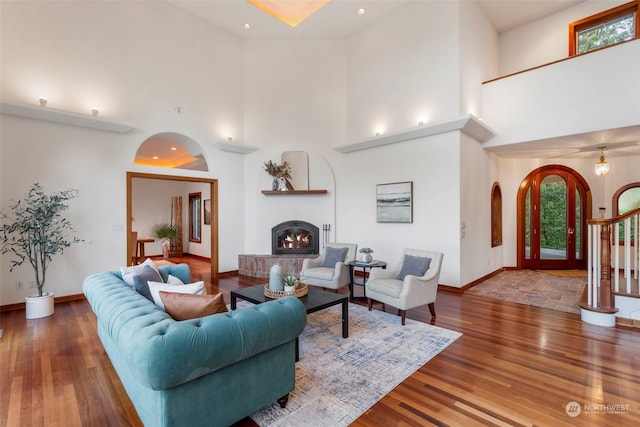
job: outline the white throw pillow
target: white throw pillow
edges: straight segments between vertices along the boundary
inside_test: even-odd
[[[154,262],[148,257],[143,263],[137,265],[126,267],[121,267],[120,271],[123,279],[125,283],[132,287],[134,286],[134,276],[142,273],[145,266],[149,266],[157,271],[158,271],[156,266]]]
[[[172,285],[184,285],[184,282],[179,278],[170,274],[169,273],[166,283]]]
[[[163,310],[165,310],[164,305],[160,297],[159,292],[162,291],[197,295],[201,295],[205,294],[204,282],[202,281],[189,284],[173,285],[165,283],[148,281],[148,283],[150,292],[153,298],[155,304]]]

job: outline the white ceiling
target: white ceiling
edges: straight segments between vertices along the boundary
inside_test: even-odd
[[[332,0],[305,21],[293,28],[262,11],[245,0],[165,0],[170,3],[204,19],[239,37],[249,39],[316,38],[342,38],[350,35],[408,3],[419,1],[425,2],[442,0]],[[585,0],[474,0],[479,3],[498,32],[503,32],[584,1]],[[361,16],[355,12],[360,8],[364,8],[367,12]],[[251,30],[244,30],[243,25],[247,23],[251,24]]]
[[[309,18],[293,28],[262,11],[245,0],[165,0],[170,3],[210,22],[230,33],[245,39],[293,39],[316,38],[344,38],[385,17],[398,8],[413,1],[444,1],[442,0],[332,0]],[[607,146],[605,154],[610,157],[640,154],[640,125],[629,128],[610,130],[490,148],[489,150],[502,157],[527,158],[586,157],[594,157],[600,146]],[[465,0],[478,2],[498,32],[504,32],[574,5],[585,0]],[[356,14],[357,8],[365,8],[367,12],[363,15]],[[253,27],[248,31],[242,27],[248,22]]]

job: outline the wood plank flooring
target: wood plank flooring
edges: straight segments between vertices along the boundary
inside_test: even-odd
[[[407,311],[407,317],[461,332],[464,335],[402,383],[354,422],[353,426],[467,426],[482,425],[537,426],[640,426],[640,330],[621,327],[605,328],[582,323],[577,315],[474,295],[440,291],[436,304],[437,319],[432,320],[427,307]],[[138,426],[142,425],[108,358],[96,333],[96,319],[87,302],[83,300],[57,304],[54,317],[26,321],[23,310],[0,312],[0,328],[4,329],[4,335],[0,340],[0,426]],[[222,291],[228,303],[230,290],[255,284],[259,281],[241,276],[224,277],[211,284],[208,263],[188,258],[195,280],[205,280],[210,291]],[[566,406],[575,400],[580,406],[581,413],[575,417],[568,416]],[[248,418],[236,423],[236,427],[256,425]]]

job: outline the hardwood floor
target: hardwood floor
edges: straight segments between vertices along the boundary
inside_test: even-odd
[[[436,304],[437,319],[431,320],[427,306],[408,311],[407,317],[461,332],[464,335],[402,383],[354,422],[354,426],[478,425],[603,426],[640,426],[640,331],[621,327],[605,328],[581,323],[578,315],[503,301],[482,296],[440,291]],[[96,319],[87,302],[82,300],[57,304],[54,317],[26,321],[23,310],[0,312],[0,328],[4,329],[4,335],[0,340],[0,426],[141,426],[140,421],[96,335]],[[205,280],[211,292],[221,290],[229,302],[229,290],[261,282],[244,276],[224,277],[211,285],[206,262],[190,259],[194,280]],[[573,401],[578,402],[582,412],[576,417],[567,416],[566,406]],[[255,425],[249,418],[236,423],[236,427]]]

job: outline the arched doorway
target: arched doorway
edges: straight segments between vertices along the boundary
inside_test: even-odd
[[[573,169],[560,165],[549,165],[533,170],[521,183],[517,199],[518,266],[522,268],[541,269],[586,269],[586,222],[591,216],[591,192],[584,178]]]

